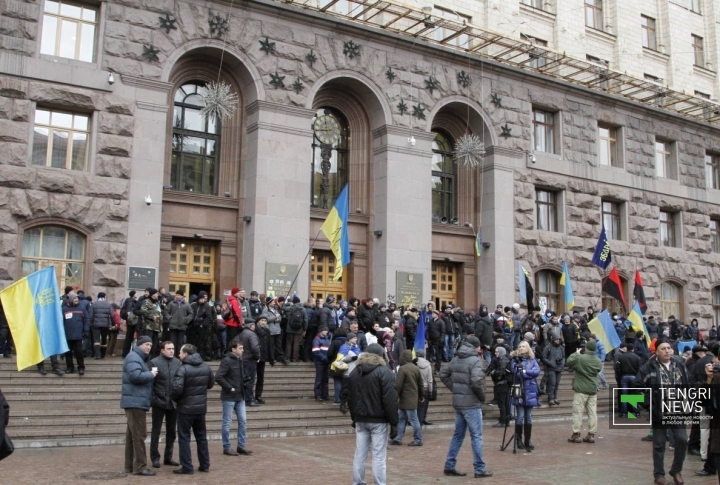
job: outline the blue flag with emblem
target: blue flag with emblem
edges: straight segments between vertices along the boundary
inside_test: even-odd
[[[595,250],[592,260],[593,264],[605,270],[612,261],[612,255],[605,229],[603,225]]]

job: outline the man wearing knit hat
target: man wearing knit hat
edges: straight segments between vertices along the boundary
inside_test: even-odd
[[[120,407],[125,410],[127,422],[125,456],[125,472],[143,476],[154,476],[155,472],[147,468],[147,459],[145,441],[147,434],[146,415],[151,406],[151,401],[153,386],[153,381],[158,372],[157,368],[148,369],[147,360],[152,347],[152,339],[146,335],[138,338],[134,349],[129,352],[123,363],[122,384]]]
[[[317,336],[313,340],[312,349],[313,359],[315,364],[316,372],[314,388],[314,394],[317,401],[325,401],[329,400],[328,384],[329,374],[328,350],[330,346],[329,333],[328,326],[319,327]]]
[[[572,386],[574,392],[572,412],[572,423],[573,435],[567,440],[572,443],[579,443],[583,442],[594,443],[597,430],[597,417],[596,413],[598,385],[597,380],[603,364],[595,354],[596,348],[596,342],[591,340],[586,343],[584,353],[581,347],[567,359],[567,366],[575,371]],[[588,414],[588,433],[585,438],[581,438],[583,410]]]
[[[386,462],[388,438],[390,427],[398,425],[398,398],[394,383],[395,377],[386,365],[383,355],[383,348],[377,343],[368,346],[366,351],[359,356],[356,368],[352,371],[348,385],[349,391],[349,405],[352,423],[356,431],[356,447],[353,464],[353,485],[365,484],[365,462],[369,451],[372,450],[372,466],[374,482],[378,485],[386,485]]]

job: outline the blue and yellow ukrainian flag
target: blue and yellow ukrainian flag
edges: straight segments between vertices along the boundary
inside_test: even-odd
[[[559,284],[564,287],[564,293],[565,307],[567,311],[571,311],[575,305],[571,282],[568,268],[567,263],[563,260],[563,268],[562,275],[560,279]]]
[[[54,266],[49,266],[17,281],[0,292],[0,300],[13,337],[17,354],[17,369],[21,370],[41,362],[50,356],[65,353],[68,349],[62,317],[61,303]]]
[[[633,309],[628,316],[627,319],[631,324],[632,327],[635,332],[641,331],[644,333],[644,337],[647,344],[649,346],[651,341],[646,327],[643,319],[641,309],[639,303],[636,301],[633,307]]]
[[[595,334],[598,339],[603,342],[608,352],[618,347],[621,343],[621,341],[616,331],[612,320],[607,309],[606,309],[588,323],[588,329]]]
[[[331,249],[336,259],[335,272],[332,280],[336,282],[342,277],[343,269],[350,261],[348,226],[349,203],[348,196],[348,185],[346,184],[334,204],[321,228],[323,232],[329,241]]]

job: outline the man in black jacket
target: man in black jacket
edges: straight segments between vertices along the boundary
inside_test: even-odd
[[[126,321],[126,329],[124,343],[123,341],[122,357],[125,358],[130,351],[136,330],[139,317],[135,313],[137,301],[137,295],[135,290],[131,290],[128,297],[124,300],[123,305],[120,311],[120,318]]]
[[[215,380],[221,387],[221,399],[223,407],[222,429],[221,433],[223,445],[223,454],[231,456],[249,455],[253,453],[246,449],[246,425],[247,421],[244,395],[245,381],[242,362],[243,345],[237,338],[230,342],[230,350],[223,359],[216,374]],[[238,420],[237,443],[237,450],[233,450],[230,444],[230,427],[233,411]]]
[[[203,358],[203,360],[208,361],[212,360],[212,339],[217,321],[217,313],[213,305],[208,302],[208,294],[204,291],[198,292],[198,299],[190,305],[191,311],[193,317],[191,323],[188,325],[186,335],[187,342],[196,346],[198,352]]]
[[[206,427],[207,399],[207,391],[213,387],[214,383],[213,372],[197,352],[195,346],[186,343],[181,349],[179,355],[182,365],[175,375],[172,385],[172,399],[177,402],[178,422],[178,438],[181,468],[174,470],[175,474],[194,474],[190,446],[190,432],[192,428],[197,444],[197,451],[199,463],[199,472],[209,472],[210,462]]]
[[[439,318],[439,315],[436,311],[428,312],[429,321],[427,318],[426,320],[428,327],[427,333],[428,341],[428,360],[434,361],[435,372],[439,372],[440,370],[443,358],[443,347],[444,325],[443,320]]]
[[[441,370],[440,377],[443,383],[453,393],[453,405],[456,421],[455,431],[450,444],[444,468],[444,474],[448,476],[466,476],[467,474],[456,469],[457,457],[463,442],[466,429],[469,430],[473,455],[474,478],[492,477],[492,472],[488,471],[482,457],[482,413],[481,406],[485,399],[485,390],[483,364],[479,357],[481,350],[481,342],[475,337],[469,337],[460,347],[455,358]]]
[[[104,358],[106,353],[109,328],[114,324],[113,317],[113,309],[110,303],[106,301],[106,294],[100,291],[97,296],[97,300],[92,306],[93,310],[91,322],[91,329],[94,346],[94,357],[96,361]]]
[[[418,328],[418,310],[413,307],[408,310],[405,315],[404,321],[405,325],[404,326],[405,332],[406,348],[413,348]]]
[[[164,464],[174,466],[180,465],[172,459],[174,443],[176,439],[177,415],[175,404],[171,399],[172,387],[172,380],[181,365],[180,360],[174,356],[174,344],[170,341],[163,341],[160,345],[160,355],[150,361],[150,367],[158,371],[153,383],[152,406],[152,424],[150,448],[150,455],[153,468],[160,468],[159,440],[163,422],[165,419],[166,431],[166,441],[164,455]]]
[[[275,361],[271,359],[272,354],[271,349],[270,332],[267,325],[267,316],[261,315],[256,318],[256,324],[255,331],[258,341],[258,346],[260,354],[256,367],[256,379],[254,397],[255,402],[259,404],[265,404],[265,401],[262,397],[264,382],[265,365],[268,361],[272,367]]]
[[[259,405],[254,398],[254,387],[257,375],[258,362],[261,358],[259,341],[255,330],[256,324],[254,320],[250,319],[246,319],[244,323],[244,327],[238,338],[242,344],[244,349],[242,360],[244,374],[248,381],[245,388],[245,402],[246,406],[255,407]]]
[[[365,462],[370,448],[372,445],[372,465],[375,484],[386,484],[386,461],[389,427],[398,425],[398,397],[394,383],[395,377],[385,364],[382,346],[372,343],[359,357],[355,369],[351,372],[348,383],[349,395],[349,407],[353,425],[356,430],[356,447],[353,465],[353,484],[365,484]]]
[[[636,354],[623,341],[617,350],[617,354],[614,361],[616,381],[623,390],[621,394],[626,394],[625,389],[632,388],[635,377],[643,363],[642,358]],[[627,417],[627,402],[620,402],[620,417]],[[638,409],[636,415],[640,414]]]

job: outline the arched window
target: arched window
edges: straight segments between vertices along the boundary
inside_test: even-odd
[[[712,298],[713,320],[713,324],[717,327],[720,323],[720,286],[713,288],[712,293]]]
[[[199,114],[204,104],[201,97],[205,90],[204,84],[199,82],[191,82],[183,85],[176,91],[174,101],[172,159],[170,183],[175,190],[187,191],[213,195],[217,193],[217,179],[220,139],[220,124],[218,119],[205,119]]]
[[[678,319],[682,320],[682,316],[680,311],[681,305],[682,288],[678,285],[672,282],[665,282],[661,284],[661,311],[662,319],[667,320],[668,316],[673,315]]]
[[[443,133],[437,132],[432,145],[433,152],[432,165],[432,214],[433,222],[445,222],[449,221],[455,217],[455,194],[456,190],[455,175],[455,165],[453,161],[453,141],[449,136]]]
[[[85,236],[75,231],[57,226],[41,226],[25,230],[23,235],[22,256],[22,276],[26,276],[40,269],[54,264],[60,289],[66,286],[82,288],[85,257]]]
[[[536,274],[535,297],[539,306],[541,306],[542,299],[545,298],[548,310],[553,310],[560,314],[564,309],[564,300],[561,299],[559,281],[560,277],[560,273],[552,270],[540,270]]]
[[[627,315],[628,311],[623,305],[621,301],[603,291],[602,294],[602,308],[608,310],[611,314],[615,312],[623,316]],[[621,289],[620,290],[627,300],[628,295],[627,288],[627,280],[620,276]],[[604,288],[607,278],[603,278],[602,283],[602,287]],[[632,298],[629,302],[632,303]]]
[[[311,170],[311,207],[330,209],[343,188],[348,183],[348,157],[350,138],[350,132],[348,122],[340,112],[331,108],[320,108],[313,119],[313,154]],[[325,183],[325,196],[322,188]]]

